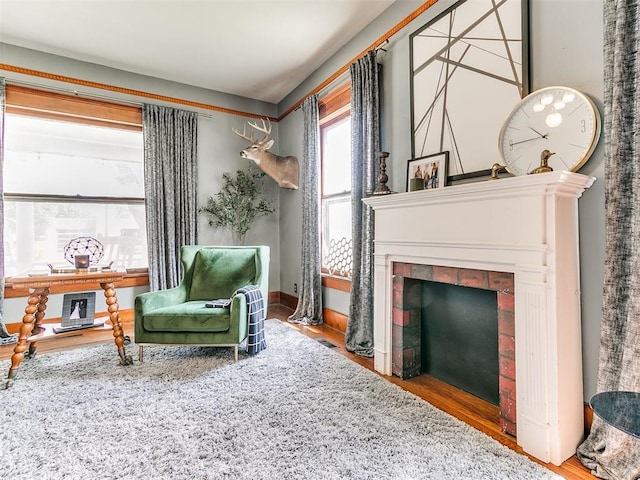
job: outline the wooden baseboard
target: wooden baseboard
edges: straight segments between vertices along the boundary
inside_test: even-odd
[[[288,294],[284,292],[279,292],[280,296],[280,304],[284,306],[293,310],[295,310],[297,306],[298,299],[299,298]]]
[[[347,320],[348,316],[330,309],[324,308],[323,311],[324,323],[328,326],[344,333],[346,330]],[[280,305],[284,306],[293,310],[297,308],[298,297],[293,296],[283,292],[278,292]],[[271,293],[270,296],[270,303],[276,303],[271,301]]]
[[[346,330],[348,316],[330,309],[324,308],[323,311],[324,323],[328,326],[337,330],[344,333]]]
[[[277,291],[279,292],[269,292],[268,295],[268,305],[278,305],[281,303],[280,300],[281,292]]]

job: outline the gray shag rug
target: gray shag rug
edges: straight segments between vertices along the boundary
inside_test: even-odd
[[[43,354],[24,360],[12,389],[0,391],[0,401],[5,417],[0,435],[0,477],[10,479],[450,479],[556,479],[560,477],[339,354],[277,320],[266,321],[267,349],[252,358],[241,352],[239,361],[234,364],[231,349],[194,347],[146,347],[144,363],[137,362],[137,346],[127,346],[136,361],[133,366],[121,367],[113,344],[82,348],[61,353]],[[0,362],[1,372],[8,371],[9,361]]]

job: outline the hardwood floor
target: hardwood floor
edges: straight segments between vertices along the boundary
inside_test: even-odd
[[[409,380],[383,376],[387,380],[416,395],[440,409],[478,429],[513,450],[526,455],[516,443],[514,438],[501,432],[499,424],[499,412],[497,407],[427,375],[422,375]],[[346,351],[343,332],[324,325],[316,326],[302,326],[286,323],[286,318],[293,312],[289,308],[279,305],[269,305],[269,317],[283,321],[291,328],[295,329],[312,338],[322,338],[336,346],[334,350],[355,362],[373,371],[373,359],[358,356]],[[101,330],[86,330],[72,336],[68,335],[63,338],[48,339],[38,342],[38,353],[53,352],[90,345],[113,342],[111,330],[99,329]],[[532,459],[569,480],[595,479],[574,455],[560,466],[543,463],[532,457]],[[0,346],[0,359],[10,359],[14,345]],[[125,335],[133,336],[133,324],[129,322],[124,324]],[[127,353],[137,358],[137,352],[127,350]],[[2,371],[3,377],[7,373]]]

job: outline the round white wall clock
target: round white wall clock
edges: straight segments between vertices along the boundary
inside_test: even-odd
[[[587,96],[576,90],[568,87],[555,86],[541,89],[530,94],[519,102],[504,122],[499,135],[498,146],[507,170],[514,175],[527,175],[541,165],[541,157],[545,157],[545,162],[554,170],[564,170],[575,172],[589,159],[599,141],[601,120],[597,107]]]

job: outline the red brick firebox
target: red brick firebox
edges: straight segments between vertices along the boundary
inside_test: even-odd
[[[516,436],[515,341],[514,292],[514,281],[512,273],[394,262],[393,267],[393,317],[392,340],[392,373],[404,379],[416,376],[421,373],[421,290],[420,281],[430,281],[497,291],[499,367],[499,389],[501,424],[502,431],[511,435]]]

